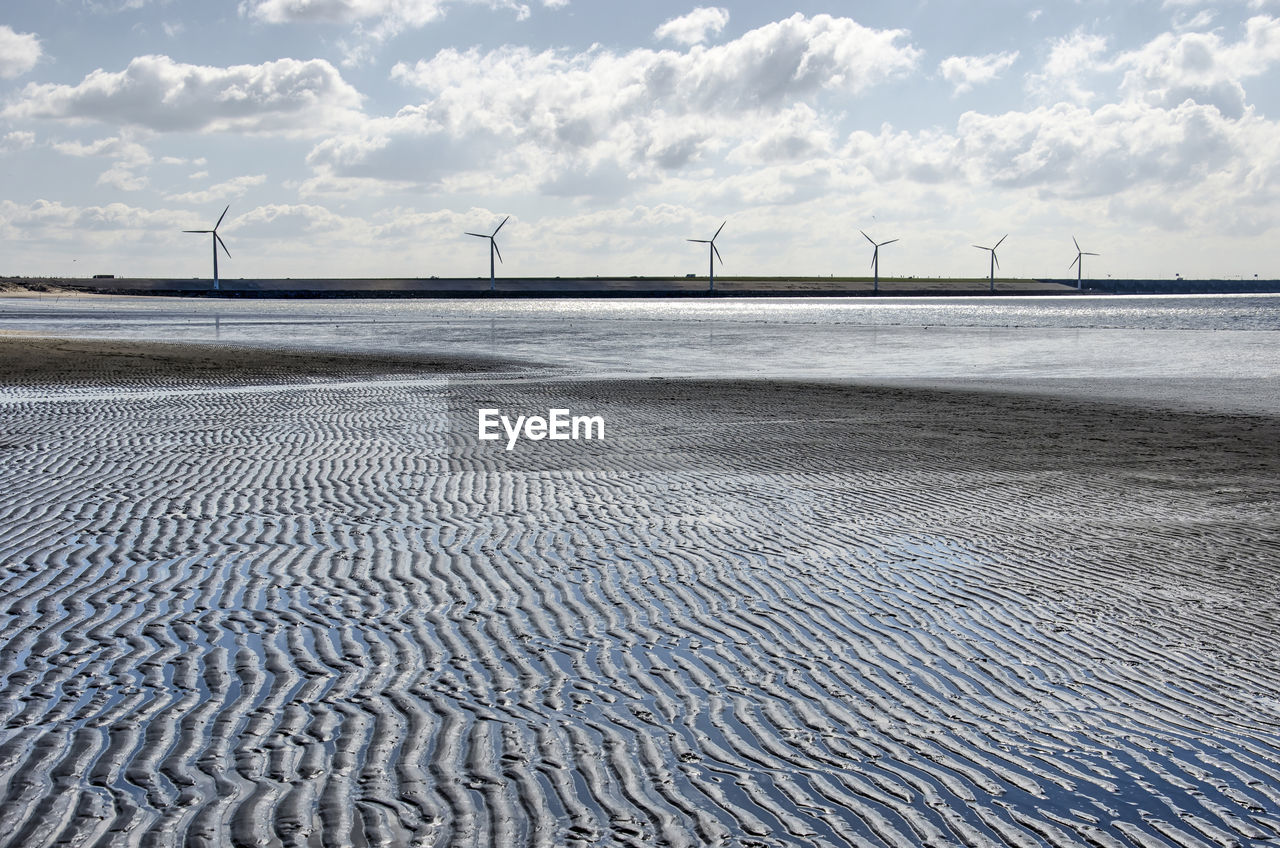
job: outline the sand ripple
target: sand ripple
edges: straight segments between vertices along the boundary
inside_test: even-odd
[[[1264,449],[1246,441],[1185,456],[1157,433],[1146,456],[1115,435],[1134,421],[1095,410],[1057,454],[999,441],[1000,414],[1022,414],[1024,439],[1054,419],[1045,409],[983,410],[976,401],[778,385],[471,383],[403,379],[239,392],[160,385],[4,403],[0,454],[0,845],[889,845],[1048,846],[1253,845],[1280,839],[1280,667],[1275,656],[1280,550],[1273,468]],[[603,410],[612,424],[608,443],[523,445],[513,454],[478,444],[465,424],[479,404],[544,410],[550,401]]]

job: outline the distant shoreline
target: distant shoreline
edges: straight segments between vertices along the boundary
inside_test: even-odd
[[[630,277],[499,278],[492,292],[485,278],[286,278],[224,279],[216,292],[208,278],[47,278],[0,278],[0,293],[47,292],[83,294],[282,299],[372,298],[511,299],[544,298],[738,298],[855,297],[1026,296],[1056,296],[1141,293],[1182,294],[1280,293],[1280,280],[1092,280],[1077,290],[1074,280],[1022,279],[996,279],[993,293],[988,279],[882,278],[877,292],[870,278],[775,277],[717,277],[715,291],[708,291],[706,278]]]

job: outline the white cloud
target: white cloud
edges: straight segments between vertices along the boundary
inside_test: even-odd
[[[0,79],[10,79],[19,76],[34,68],[43,53],[39,39],[33,34],[21,34],[6,25],[0,25]]]
[[[341,191],[340,180],[385,181],[390,184],[447,184],[477,189],[499,179],[509,193],[521,184],[533,190],[545,185],[562,194],[586,185],[572,175],[597,174],[604,180],[594,192],[644,183],[661,173],[697,165],[715,152],[740,147],[742,156],[769,154],[770,144],[762,142],[762,122],[779,121],[769,134],[773,155],[795,156],[830,146],[830,118],[818,119],[814,105],[824,92],[854,95],[913,69],[921,52],[903,42],[902,30],[871,30],[848,19],[798,14],[714,47],[696,46],[686,52],[640,49],[621,54],[597,48],[578,54],[507,47],[491,51],[445,49],[429,60],[394,66],[393,78],[424,90],[424,103],[403,108],[395,116],[368,120],[360,133],[338,134],[316,146],[308,158],[318,177],[307,185],[308,191]]]
[[[140,144],[122,137],[109,137],[87,143],[77,142],[54,142],[51,146],[57,151],[65,155],[82,158],[103,157],[115,160],[109,169],[99,176],[97,183],[124,191],[140,191],[148,185],[148,178],[136,171],[152,163],[153,158],[149,151]]]
[[[835,145],[835,134],[831,125],[821,114],[806,104],[801,103],[782,111],[756,133],[746,138],[728,154],[728,161],[751,165],[763,165],[826,156],[831,153]]]
[[[348,67],[362,66],[370,61],[381,44],[407,30],[422,28],[444,17],[450,4],[485,5],[495,10],[508,10],[514,12],[518,20],[527,19],[531,13],[528,5],[512,0],[241,0],[239,7],[241,14],[269,24],[322,24],[351,26],[352,36],[337,41],[344,56],[342,64]],[[543,5],[552,9],[566,6],[569,0],[543,0]]]
[[[973,183],[1038,188],[1058,196],[1113,195],[1133,186],[1156,183],[1167,187],[1186,186],[1213,172],[1237,166],[1251,155],[1237,126],[1212,107],[1186,103],[1169,110],[1131,102],[1105,105],[1096,110],[1065,104],[994,116],[967,113],[960,118],[957,129],[958,142],[955,153]]]
[[[878,133],[852,132],[839,157],[842,162],[857,163],[865,172],[847,171],[851,192],[889,189],[900,196],[918,195],[920,186],[936,185],[943,203],[958,207],[978,197],[998,197],[1006,204],[1020,197],[1041,206],[1050,201],[1070,200],[1074,206],[1104,200],[1121,222],[1149,225],[1141,211],[1158,202],[1166,207],[1165,224],[1194,221],[1217,228],[1219,219],[1252,218],[1251,230],[1275,224],[1273,215],[1261,213],[1280,201],[1280,152],[1272,142],[1280,126],[1253,116],[1233,121],[1212,106],[1185,102],[1170,110],[1133,99],[1092,109],[1067,103],[994,115],[969,112],[959,118],[954,131],[896,132],[887,126]]]
[[[1217,14],[1215,10],[1201,10],[1190,18],[1174,20],[1174,28],[1179,31],[1200,30],[1206,29],[1211,25]]]
[[[248,0],[240,4],[241,13],[262,21],[275,24],[290,23],[338,23],[349,24],[373,18],[391,20],[410,26],[418,27],[423,26],[442,17],[447,0],[353,0]]]
[[[112,187],[122,191],[138,191],[146,188],[149,182],[147,177],[139,174],[126,165],[117,163],[99,176],[97,184]]]
[[[698,7],[688,14],[667,21],[655,29],[654,36],[659,39],[669,39],[685,46],[705,42],[711,35],[718,35],[729,22],[729,10],[719,7]]]
[[[569,144],[582,144],[606,129],[597,124],[660,111],[671,114],[769,112],[829,89],[855,94],[915,67],[919,50],[896,43],[906,34],[899,30],[871,30],[851,20],[820,15],[811,19],[799,15],[756,29],[729,43],[685,52],[637,50],[622,54],[596,50],[574,55],[507,47],[487,53],[446,49],[430,60],[395,66],[392,77],[424,89],[432,98],[423,108],[451,132],[472,128],[515,134],[531,123],[530,132],[559,138]]]
[[[1109,69],[1102,58],[1108,46],[1106,38],[1077,30],[1068,36],[1054,41],[1040,73],[1028,76],[1028,89],[1051,102],[1066,101],[1077,103],[1087,103],[1096,96],[1087,84],[1096,72]]]
[[[29,149],[34,146],[36,138],[35,134],[29,131],[12,131],[0,138],[0,153],[21,151]]]
[[[331,236],[341,233],[351,235],[357,230],[367,231],[368,227],[362,221],[339,215],[321,206],[305,204],[269,204],[257,207],[236,217],[228,229],[238,232],[241,238],[252,238],[270,240],[286,237],[323,234]]]
[[[222,202],[226,200],[241,197],[250,189],[266,182],[266,175],[245,175],[211,186],[205,190],[186,192],[168,195],[167,200],[195,205]]]
[[[115,0],[111,3],[104,0],[84,0],[84,5],[92,11],[101,14],[113,14],[128,11],[132,11],[144,8],[154,0]],[[168,0],[160,0],[160,2],[168,2]]]
[[[464,3],[486,5],[492,8],[514,11],[520,20],[530,15],[529,7],[514,0],[241,0],[240,12],[260,21],[275,24],[296,23],[357,24],[362,26],[367,22],[374,24],[367,34],[380,41],[408,29],[421,28],[443,17],[449,4]],[[568,0],[552,0],[543,4],[552,7],[564,5]]]
[[[972,90],[975,86],[993,81],[1004,71],[1013,65],[1020,55],[1018,51],[979,56],[953,56],[943,60],[940,64],[939,68],[945,80],[954,86],[954,94],[960,94]]]
[[[1041,73],[1028,76],[1028,88],[1048,100],[1087,103],[1098,95],[1092,90],[1101,74],[1122,74],[1119,86],[1122,97],[1171,108],[1187,100],[1213,106],[1229,117],[1242,118],[1246,108],[1245,81],[1270,71],[1280,60],[1280,19],[1259,15],[1245,22],[1245,32],[1237,42],[1225,42],[1220,32],[1170,32],[1159,35],[1140,47],[1108,57],[1106,39],[1078,31],[1054,43]]]
[[[1141,99],[1150,104],[1171,107],[1188,100],[1213,106],[1229,117],[1241,117],[1245,109],[1245,92],[1242,80],[1263,74],[1280,61],[1280,19],[1258,16],[1247,21],[1244,37],[1236,43],[1224,43],[1218,33],[1164,33],[1138,49],[1117,56],[1114,66],[1125,71],[1122,89],[1128,97]]]
[[[111,137],[97,140],[89,143],[73,142],[53,142],[52,147],[59,152],[73,157],[86,157],[103,156],[115,159],[125,166],[134,167],[150,164],[152,160],[150,152],[140,144],[121,137]]]
[[[19,204],[9,201],[0,201],[0,231],[12,235],[25,233],[29,236],[46,237],[74,236],[86,232],[106,232],[110,233],[172,231],[175,212],[168,210],[153,210],[116,203],[100,206],[78,207],[41,199],[29,204]]]
[[[112,125],[141,127],[158,132],[187,131],[261,133],[271,132],[308,134],[328,131],[354,121],[362,96],[327,61],[282,59],[257,65],[218,67],[182,64],[159,54],[134,58],[125,70],[119,72],[93,71],[77,85],[31,84],[0,115],[12,119],[51,119],[75,122],[98,121]]]

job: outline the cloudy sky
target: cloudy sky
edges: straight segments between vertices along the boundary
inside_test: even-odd
[[[720,243],[726,274],[866,274],[871,254],[859,228],[880,240],[901,238],[881,256],[884,275],[984,275],[987,259],[972,247],[1010,234],[999,255],[1010,276],[1068,277],[1073,235],[1098,256],[1085,269],[1097,277],[1280,276],[1280,0],[847,0],[843,2],[731,2],[702,6],[663,0],[259,0],[7,0],[0,9],[0,274],[209,276],[208,242],[179,231],[210,226],[226,204],[224,276],[478,276],[487,272],[487,248],[462,232],[490,228],[511,215],[500,239],[505,275],[681,274],[705,269],[705,252],[684,238],[707,238],[727,219]]]

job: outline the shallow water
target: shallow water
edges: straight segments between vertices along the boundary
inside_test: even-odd
[[[873,382],[970,384],[1232,411],[1280,413],[1280,295],[1218,296],[1011,297],[1007,298],[814,299],[445,301],[423,300],[255,301],[157,298],[0,298],[0,328],[68,335],[270,344],[350,350],[430,352],[500,356],[556,365],[584,374],[786,378]]]
[[[1250,295],[1153,295],[1029,297],[814,298],[624,299],[435,300],[431,299],[238,300],[234,299],[136,297],[89,298],[61,295],[16,298],[0,296],[0,320],[28,320],[70,324],[125,326],[135,320],[170,321],[176,326],[213,318],[260,324],[345,322],[408,323],[442,321],[610,321],[684,323],[829,324],[872,326],[1024,327],[1084,329],[1280,330],[1280,294]]]

